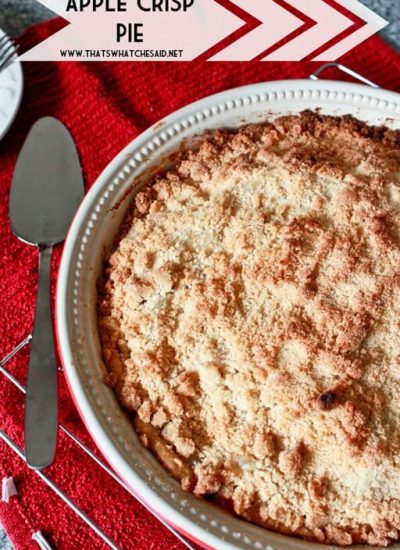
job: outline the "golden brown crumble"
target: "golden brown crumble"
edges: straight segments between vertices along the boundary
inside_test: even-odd
[[[384,546],[400,539],[400,159],[399,132],[371,127],[350,117],[330,117],[308,112],[267,123],[242,127],[237,131],[219,131],[193,152],[184,153],[171,171],[155,178],[138,195],[117,246],[109,260],[99,298],[98,315],[105,362],[109,372],[105,380],[114,389],[125,410],[130,411],[141,442],[155,454],[186,491],[224,503],[242,517],[275,530],[316,541],[341,545],[365,542]]]

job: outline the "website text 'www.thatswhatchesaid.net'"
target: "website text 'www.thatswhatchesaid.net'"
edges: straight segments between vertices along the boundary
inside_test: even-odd
[[[102,49],[64,49],[60,51],[61,57],[67,59],[122,59],[126,58],[133,59],[147,58],[160,59],[173,59],[182,58],[183,54],[183,50],[177,49],[172,49],[168,50],[164,49]]]

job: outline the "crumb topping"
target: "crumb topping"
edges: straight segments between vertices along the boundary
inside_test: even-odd
[[[267,123],[242,127],[236,131],[219,131],[195,150],[183,154],[172,170],[153,180],[137,196],[121,238],[108,262],[98,304],[99,329],[108,373],[104,381],[114,389],[123,407],[130,413],[143,445],[151,449],[185,490],[229,504],[237,515],[277,531],[316,541],[346,546],[357,542],[385,546],[400,538],[400,132],[366,125],[350,117],[332,117],[306,112]]]

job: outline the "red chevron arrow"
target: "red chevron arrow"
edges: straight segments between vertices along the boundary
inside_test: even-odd
[[[314,52],[322,46],[351,28],[355,24],[326,1],[316,0],[309,0],[305,3],[304,0],[286,0],[291,6],[305,13],[308,17],[312,17],[315,21],[315,25],[307,30],[297,37],[278,49],[261,59],[270,61],[289,61],[303,59]],[[321,45],[321,38],[323,42]]]
[[[253,60],[284,61],[299,61],[303,60],[334,61],[388,24],[386,21],[356,0],[234,0],[236,6],[242,10],[240,17],[245,20],[251,15],[258,21],[258,25],[249,25],[242,27],[236,36],[232,35],[228,46],[224,40],[212,49],[211,60],[225,61],[232,60],[240,61]],[[232,1],[228,5],[220,0],[216,0],[228,9],[232,10]]]
[[[390,23],[368,8],[358,0],[334,0],[340,10],[346,10],[354,16],[358,17],[364,24],[360,26],[347,36],[343,37],[332,46],[327,49],[324,49],[323,53],[317,55],[314,59],[316,61],[334,61],[341,57],[348,52],[382,29]]]
[[[250,13],[256,17],[260,24],[252,31],[247,33],[211,58],[214,61],[226,61],[230,60],[241,61],[246,61],[256,58],[268,48],[276,48],[282,39],[288,40],[303,32],[314,23],[299,12],[295,14],[287,9],[289,7],[284,0],[235,0],[235,4],[248,14]]]
[[[262,24],[260,20],[256,18],[254,14],[250,14],[239,6],[238,3],[234,4],[231,0],[214,0],[220,5],[241,19],[246,23],[244,25],[222,40],[204,52],[196,58],[196,61],[206,60],[213,57],[218,52],[227,48],[232,44],[237,43],[243,36],[247,35]]]
[[[274,2],[284,9],[296,16],[299,20],[303,21],[303,25],[293,32],[290,33],[274,44],[268,47],[258,55],[256,56],[255,60],[263,60],[269,55],[295,40],[299,37],[303,36],[306,32],[312,29],[317,23],[313,18],[296,8],[296,6],[292,4],[287,0],[274,0]]]

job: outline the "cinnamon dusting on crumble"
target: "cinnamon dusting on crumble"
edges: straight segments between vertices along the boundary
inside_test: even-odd
[[[400,429],[398,407],[400,388],[399,330],[400,306],[400,132],[369,126],[350,117],[333,118],[306,111],[298,116],[282,117],[270,123],[242,127],[236,131],[219,131],[196,150],[183,154],[168,173],[156,176],[137,196],[119,243],[108,261],[98,303],[99,327],[108,374],[106,380],[114,389],[122,405],[134,414],[134,424],[143,444],[153,452],[187,492],[229,503],[237,515],[272,529],[315,541],[345,546],[360,542],[384,546],[400,538]]]

